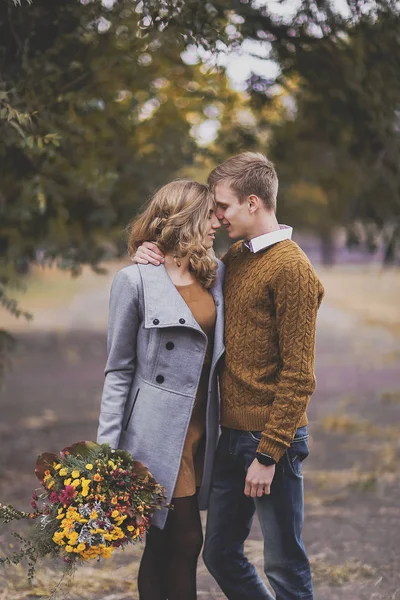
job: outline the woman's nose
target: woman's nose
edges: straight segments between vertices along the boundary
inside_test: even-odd
[[[213,215],[212,226],[215,229],[219,229],[221,226],[221,224],[219,220],[216,215]]]

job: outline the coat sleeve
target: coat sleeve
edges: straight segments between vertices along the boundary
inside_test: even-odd
[[[118,448],[119,441],[122,429],[125,405],[128,398],[134,375],[136,362],[136,341],[140,321],[139,314],[139,289],[133,278],[127,273],[128,269],[123,269],[116,275],[111,288],[109,312],[108,338],[107,343],[108,357],[105,369],[105,379],[102,397],[97,439],[98,443],[108,443],[114,449]]]

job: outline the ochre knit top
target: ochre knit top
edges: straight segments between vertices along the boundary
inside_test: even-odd
[[[220,375],[222,401],[221,412],[221,425],[234,429],[263,432],[257,451],[270,455],[277,462],[290,444],[298,427],[307,424],[306,408],[316,385],[314,365],[316,317],[324,292],[323,288],[309,260],[296,243],[290,240],[285,240],[256,253],[251,252],[239,242],[233,245],[223,259],[226,269],[224,290],[225,300],[225,338],[226,352]]]
[[[208,341],[205,358],[194,405],[183,449],[180,468],[173,496],[175,498],[191,496],[196,493],[196,488],[201,485],[204,457],[206,421],[207,394],[208,384],[213,351],[216,316],[216,310],[213,297],[209,290],[205,289],[199,281],[192,284],[183,286],[175,286],[190,309],[194,317],[206,335]]]

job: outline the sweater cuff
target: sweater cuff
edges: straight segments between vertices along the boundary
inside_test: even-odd
[[[259,444],[257,448],[257,452],[260,453],[269,455],[270,457],[274,459],[277,464],[281,458],[285,453],[287,448],[281,444],[270,438],[263,436],[262,437]]]

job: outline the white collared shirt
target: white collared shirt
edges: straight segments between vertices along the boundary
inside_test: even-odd
[[[263,234],[252,239],[248,242],[244,241],[243,245],[249,249],[252,253],[256,253],[276,243],[284,240],[291,239],[293,231],[292,227],[283,224],[278,226],[281,228],[279,230]]]

